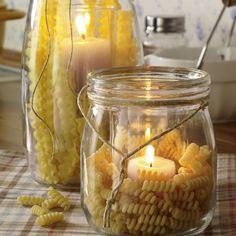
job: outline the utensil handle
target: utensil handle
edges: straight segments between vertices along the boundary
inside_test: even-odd
[[[224,5],[214,25],[212,31],[211,31],[209,36],[205,44],[202,49],[199,57],[197,63],[196,67],[197,69],[201,69],[203,65],[204,59],[209,45],[214,34],[221,19],[224,13],[226,8],[227,8],[227,5]]]
[[[23,18],[25,16],[25,12],[17,10],[9,10],[5,9],[7,10],[0,10],[0,21],[3,21],[10,20]]]
[[[236,4],[236,0],[222,0],[224,4],[228,6],[228,7],[235,6]]]

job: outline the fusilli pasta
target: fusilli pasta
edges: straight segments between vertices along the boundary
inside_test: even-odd
[[[173,192],[175,190],[176,186],[176,184],[174,182],[170,181],[146,181],[148,180],[144,181],[143,185],[142,186],[142,190],[158,192]]]
[[[23,196],[18,196],[17,199],[17,203],[21,205],[28,206],[41,205],[42,203],[46,198],[34,196],[25,196],[21,195]]]
[[[46,208],[41,207],[37,205],[34,205],[31,209],[32,214],[35,215],[39,216],[49,213],[49,210]]]
[[[39,216],[36,220],[36,224],[37,224],[41,226],[47,226],[52,224],[63,220],[64,218],[64,214],[60,212],[52,212],[54,213],[50,213],[43,215]]]
[[[58,206],[62,207],[64,210],[68,210],[69,209],[71,204],[68,198],[66,197],[65,197],[55,189],[52,187],[50,187],[48,191],[48,197],[52,199],[57,202]]]

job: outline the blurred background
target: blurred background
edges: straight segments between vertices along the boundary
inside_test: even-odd
[[[148,55],[149,57],[146,63],[152,65],[185,66],[196,67],[196,60],[202,47],[206,41],[219,14],[223,5],[221,0],[173,0],[169,1],[163,0],[134,0],[142,41],[157,43],[158,47],[168,48],[162,52],[156,51]],[[27,10],[30,0],[0,0],[0,82],[5,82],[0,85],[0,128],[2,135],[0,135],[0,147],[8,147],[12,148],[13,143],[16,148],[22,147],[18,137],[22,134],[21,124],[21,54]],[[220,136],[220,141],[227,141],[220,149],[229,152],[229,147],[233,146],[235,149],[235,137],[236,123],[229,123],[236,120],[236,101],[235,97],[236,85],[236,28],[232,32],[231,48],[227,47],[227,42],[233,21],[236,17],[236,7],[227,8],[213,38],[203,69],[207,71],[211,76],[212,81],[211,90],[210,110],[212,119],[216,123],[228,122],[228,126],[217,125],[216,134]],[[176,16],[184,18],[184,30],[178,35],[183,47],[169,49],[170,46],[174,47],[179,46],[175,37],[170,36],[166,41],[166,32],[145,34],[145,18],[148,16]],[[177,22],[172,20],[173,26],[178,26]],[[168,23],[165,31],[170,29]],[[169,42],[168,46],[163,44]],[[14,129],[14,135],[11,134]],[[223,52],[219,51],[223,48]]]
[[[188,41],[189,46],[201,46],[204,42],[210,31],[218,14],[222,7],[222,3],[221,0],[173,0],[169,1],[163,0],[136,0],[134,1],[136,8],[142,36],[144,38],[144,19],[146,15],[162,15],[167,14],[184,15],[186,19],[185,20],[186,31],[185,35]],[[4,44],[4,48],[12,49],[17,51],[21,51],[22,46],[24,27],[26,18],[16,21],[9,21],[6,23]],[[236,8],[234,7],[227,10],[222,19],[212,42],[211,46],[223,46],[226,40],[230,29],[232,20],[236,12]],[[29,0],[5,0],[5,2],[9,8],[22,10],[26,12],[28,8]]]

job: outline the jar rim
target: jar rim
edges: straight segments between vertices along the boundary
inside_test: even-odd
[[[99,70],[92,72],[88,75],[88,96],[90,100],[97,102],[108,104],[117,103],[121,104],[133,103],[153,106],[160,105],[169,105],[179,103],[183,104],[184,103],[198,103],[203,100],[206,101],[209,96],[210,77],[208,73],[204,71],[192,68],[156,67],[158,66],[139,66],[135,67],[122,67]]]

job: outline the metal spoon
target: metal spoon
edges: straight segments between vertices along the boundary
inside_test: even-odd
[[[200,55],[198,59],[196,68],[199,69],[201,69],[202,68],[204,59],[209,45],[217,27],[224,13],[226,8],[227,8],[228,4],[224,4],[224,5],[219,15],[211,32],[210,33],[210,34],[206,42],[201,51]],[[229,4],[229,1],[228,2]]]

